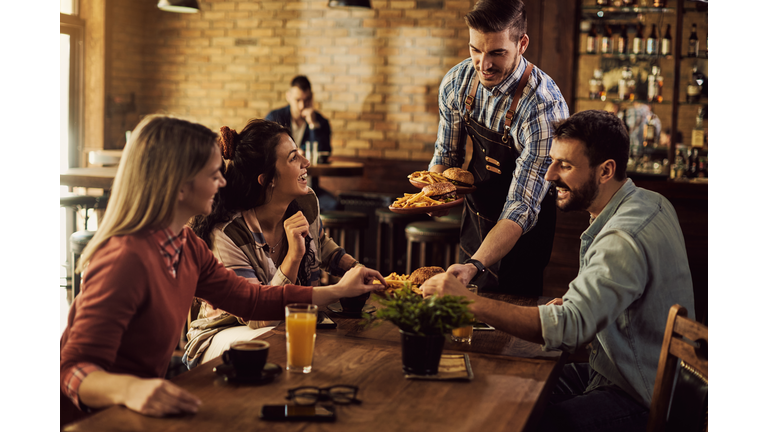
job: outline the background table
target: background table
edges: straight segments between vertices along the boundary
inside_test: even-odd
[[[328,177],[349,177],[362,176],[364,173],[364,167],[363,163],[338,161],[330,161],[330,162],[323,164],[310,165],[307,170],[308,176],[309,176],[308,183],[311,188],[316,189],[320,188],[319,177],[325,176]]]
[[[358,319],[345,317],[328,312],[339,325],[336,329],[318,330],[313,370],[309,375],[284,372],[272,382],[264,385],[239,385],[226,382],[212,370],[221,363],[221,357],[178,376],[172,381],[203,399],[203,404],[197,414],[162,418],[145,417],[122,407],[113,407],[63,429],[67,431],[181,431],[185,432],[223,430],[318,431],[358,431],[365,430],[388,431],[525,431],[535,427],[555,377],[559,374],[564,358],[559,352],[542,353],[538,345],[519,340],[501,332],[476,332],[472,344],[446,344],[445,353],[468,352],[475,379],[471,381],[433,381],[404,379],[402,369],[401,350],[397,328],[388,323],[373,329],[360,328]],[[307,385],[326,387],[335,384],[359,385],[358,398],[364,402],[359,405],[336,406],[337,420],[333,423],[285,422],[266,422],[258,418],[261,405],[289,403],[285,398],[289,388]],[[270,342],[269,362],[285,367],[286,357],[284,328],[283,324],[259,338]],[[509,356],[507,352],[522,356]]]
[[[86,187],[93,188],[110,189],[116,175],[117,167],[87,167],[85,168],[70,168],[60,173],[60,185],[64,185],[72,187]]]

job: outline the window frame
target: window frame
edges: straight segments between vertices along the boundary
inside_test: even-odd
[[[81,163],[81,156],[84,146],[84,71],[84,32],[85,28],[84,21],[77,16],[60,13],[60,34],[66,34],[70,36],[69,104],[69,119],[68,130],[69,134],[68,167],[79,167]]]

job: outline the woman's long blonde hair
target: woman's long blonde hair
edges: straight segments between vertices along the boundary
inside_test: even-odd
[[[113,185],[106,211],[97,231],[84,250],[77,265],[76,272],[85,269],[94,255],[111,237],[135,233],[146,228],[165,228],[172,223],[179,191],[183,183],[188,181],[204,168],[214,150],[218,135],[205,126],[177,118],[161,115],[152,115],[144,118],[132,132],[130,141],[125,146]]]

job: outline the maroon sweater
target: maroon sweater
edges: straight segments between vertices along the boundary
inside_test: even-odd
[[[112,373],[122,373],[142,377],[163,377],[178,341],[194,296],[199,297],[216,307],[249,320],[278,320],[284,318],[284,305],[291,303],[312,303],[312,288],[292,285],[280,286],[266,286],[253,284],[220,265],[203,241],[185,226],[187,239],[180,256],[176,278],[170,274],[160,253],[156,240],[146,231],[132,235],[112,237],[91,259],[83,281],[82,288],[72,305],[68,318],[68,323],[60,341],[60,380],[64,379],[69,369],[81,362],[93,363]],[[62,391],[66,391],[62,382]]]

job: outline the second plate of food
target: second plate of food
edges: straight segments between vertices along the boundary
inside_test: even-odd
[[[455,200],[447,203],[435,205],[415,207],[397,207],[389,206],[389,210],[395,213],[406,214],[424,214],[449,209],[463,204],[465,198],[459,198]]]
[[[456,193],[460,195],[464,195],[469,194],[475,191],[478,187],[474,186],[466,187],[456,185]],[[409,179],[410,183],[414,186],[421,189],[430,184],[431,183],[425,183],[416,181],[412,179]]]

